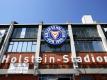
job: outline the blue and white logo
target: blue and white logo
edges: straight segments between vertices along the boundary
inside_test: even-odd
[[[67,37],[67,33],[65,29],[60,26],[51,26],[47,27],[44,31],[43,36],[47,43],[48,42],[50,44],[55,45],[59,45],[63,43],[66,39]]]

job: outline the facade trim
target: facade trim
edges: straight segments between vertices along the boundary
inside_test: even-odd
[[[41,37],[42,28],[42,24],[39,24],[38,32],[37,37],[37,44],[36,48],[35,57],[34,70],[34,74],[38,74],[38,70],[37,72],[39,64],[37,63],[36,58],[38,58],[40,53],[40,49]]]
[[[40,75],[41,74],[77,74],[77,72],[79,72],[81,74],[107,74],[107,69],[105,68],[106,69],[102,68],[89,68],[91,69],[87,68],[81,69],[82,68],[78,69],[78,71],[77,70],[73,69],[38,69]],[[14,73],[8,73],[8,69],[0,69],[0,74],[16,74]],[[34,74],[34,70],[33,69],[29,69],[27,73],[23,73],[26,74]],[[21,73],[16,73],[19,74]]]
[[[13,21],[12,23],[11,23],[6,36],[4,40],[3,44],[0,51],[0,62],[1,62],[3,55],[6,51],[7,47],[8,47],[9,39],[10,38],[13,31],[14,25],[13,27],[14,23]]]
[[[97,26],[97,30],[99,35],[101,38],[105,51],[107,51],[107,42],[105,41],[107,41],[105,36],[101,27],[102,26],[98,24]]]
[[[75,47],[74,43],[75,45],[73,35],[72,28],[71,24],[68,24],[68,31],[70,39],[71,49],[71,56],[72,56],[74,61],[73,64],[74,69],[76,69],[78,66],[77,62],[75,61],[76,59],[76,52]]]

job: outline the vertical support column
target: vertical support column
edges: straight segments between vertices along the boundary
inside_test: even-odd
[[[13,27],[14,23],[13,21],[12,23],[11,23],[6,36],[4,40],[3,44],[0,51],[0,63],[2,60],[3,56],[6,51],[7,47],[8,47],[9,39],[11,36],[13,29],[14,25]]]
[[[71,24],[68,24],[68,29],[70,40],[71,50],[71,54],[73,62],[73,66],[75,70],[78,66],[77,62],[76,61],[76,53],[74,40],[73,35],[72,28]]]
[[[76,54],[75,45],[74,41],[72,28],[71,24],[68,24],[68,31],[70,39],[71,50],[71,54],[73,63],[73,67],[76,71],[77,72],[73,74],[73,80],[75,80],[75,75],[78,74],[79,76],[79,72],[75,69],[78,68],[78,64],[76,60]]]
[[[107,41],[103,31],[100,24],[97,25],[97,30],[99,35],[101,38],[105,51],[107,51]]]
[[[41,37],[42,28],[42,24],[39,24],[38,32],[37,39],[37,44],[36,48],[35,57],[34,70],[34,75],[38,74],[38,67],[39,65],[36,59],[37,58],[39,58],[40,49]]]

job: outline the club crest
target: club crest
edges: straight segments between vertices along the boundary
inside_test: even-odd
[[[54,39],[57,39],[59,35],[59,31],[51,31],[51,34]]]
[[[66,39],[67,37],[67,33],[65,29],[60,26],[51,26],[47,27],[44,31],[43,36],[44,40],[50,44],[54,45],[58,45],[63,43]]]

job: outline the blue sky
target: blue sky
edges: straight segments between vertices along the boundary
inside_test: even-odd
[[[64,23],[68,21],[71,22],[80,23],[81,21],[81,17],[86,14],[88,14],[92,15],[93,19],[97,21],[98,22],[107,22],[107,0],[0,0],[0,23],[10,23],[10,22],[15,20],[16,21],[19,23],[38,23],[42,21],[44,21],[46,23]]]

